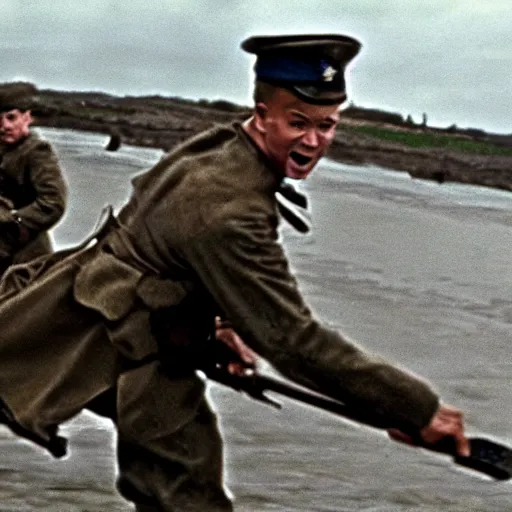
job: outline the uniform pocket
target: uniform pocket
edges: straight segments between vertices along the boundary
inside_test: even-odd
[[[119,320],[129,312],[133,305],[137,295],[136,290],[143,273],[139,270],[122,261],[110,254],[102,252],[81,268],[76,277],[74,285],[74,294],[77,301],[83,305],[99,312],[108,320],[113,321]]]
[[[175,281],[168,279],[163,279],[156,275],[148,274],[143,277],[137,284],[137,295],[149,309],[154,310],[165,308],[179,304],[182,301],[192,288],[192,283],[188,281]]]

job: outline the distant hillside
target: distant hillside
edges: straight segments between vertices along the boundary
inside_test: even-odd
[[[409,172],[412,177],[476,184],[512,190],[512,135],[488,133],[476,128],[461,129],[454,125],[444,128],[429,127],[425,115],[421,124],[414,123],[410,116],[404,119],[400,114],[351,105],[344,110],[341,122],[329,156],[341,162],[357,164],[367,163]],[[34,111],[39,125],[98,132],[115,136],[122,143],[160,148],[167,151],[183,140],[215,124],[245,119],[250,115],[250,109],[224,100],[187,100],[182,98],[156,96],[134,97],[120,97],[98,92],[70,92],[43,90],[40,94],[40,107]]]

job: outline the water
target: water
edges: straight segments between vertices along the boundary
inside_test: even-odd
[[[340,165],[326,160],[303,186],[311,199],[314,233],[303,237],[284,227],[283,240],[302,289],[316,313],[327,322],[337,326],[368,349],[381,354],[432,381],[445,400],[464,409],[470,434],[484,434],[512,445],[512,397],[509,387],[512,371],[509,343],[512,318],[512,269],[509,256],[512,239],[512,195],[508,192],[454,184],[438,184],[412,179],[405,173]],[[226,443],[227,484],[237,497],[238,511],[345,511],[512,511],[512,486],[460,470],[447,459],[389,441],[382,433],[355,425],[285,400],[281,412],[252,401],[214,385],[209,393],[219,414]],[[71,438],[72,456],[63,461],[54,461],[36,448],[1,431],[2,454],[0,492],[1,511],[122,511],[128,508],[112,489],[115,470],[112,447],[114,433],[109,423],[83,414],[64,427]],[[92,230],[101,207],[109,202],[118,208],[130,193],[129,178],[156,162],[162,153],[156,150],[125,147],[113,154],[103,150],[109,137],[48,129],[43,131],[58,150],[71,189],[70,208],[53,235],[60,248],[77,242]]]

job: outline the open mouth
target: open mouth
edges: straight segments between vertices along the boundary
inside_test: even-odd
[[[300,166],[304,166],[311,162],[312,158],[306,156],[294,151],[293,150],[290,154],[290,158],[296,163]]]

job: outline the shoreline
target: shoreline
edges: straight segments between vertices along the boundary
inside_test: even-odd
[[[456,182],[502,189],[512,191],[512,135],[491,134],[477,129],[458,129],[453,125],[445,129],[415,124],[409,119],[403,120],[398,114],[349,106],[343,113],[336,137],[326,157],[340,163],[356,165],[370,164],[392,170],[407,172],[413,178],[433,180],[439,183]],[[104,134],[111,137],[109,149],[114,151],[122,144],[160,149],[167,152],[182,141],[216,124],[246,119],[250,114],[250,109],[221,100],[213,101],[202,100],[196,101],[156,96],[140,97],[120,97],[96,92],[63,92],[47,90],[40,92],[40,105],[34,112],[37,126],[80,130]],[[423,140],[434,141],[438,146],[421,145]],[[420,145],[414,148],[411,143]]]

